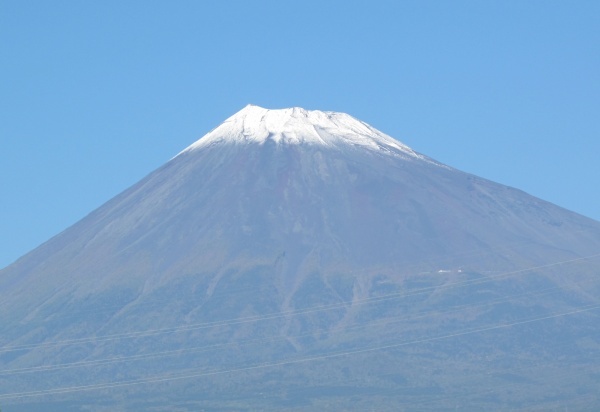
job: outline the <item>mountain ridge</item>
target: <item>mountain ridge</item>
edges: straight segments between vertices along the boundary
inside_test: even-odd
[[[308,411],[325,405],[358,410],[371,406],[397,410],[402,402],[426,402],[431,396],[472,397],[472,388],[486,392],[499,383],[504,369],[526,383],[522,390],[497,392],[497,400],[479,397],[474,410],[551,404],[557,395],[572,401],[579,391],[594,394],[593,367],[582,367],[600,340],[592,326],[599,293],[600,224],[517,190],[449,167],[379,140],[365,140],[378,132],[346,119],[346,126],[328,132],[334,144],[302,143],[317,138],[303,114],[328,122],[326,112],[277,111],[253,107],[242,110],[136,184],[0,272],[0,401],[20,392],[50,391],[56,403],[74,401],[102,411],[101,404],[118,405],[124,394],[132,395],[125,409],[166,408],[175,399],[190,397],[189,411],[209,407],[275,410],[290,407]],[[84,385],[98,386],[116,379],[152,379],[195,371],[217,371],[213,381],[193,380],[174,385],[59,396],[60,389]],[[369,354],[292,368],[254,369],[252,365],[294,364],[293,359],[323,359],[342,351]],[[397,342],[435,342],[437,335],[457,338],[385,353],[372,348],[399,347]],[[36,370],[47,364],[50,369],[35,376],[10,374],[7,370]],[[306,387],[308,404],[286,394]],[[571,381],[543,372],[545,364],[562,371]],[[513,330],[502,326],[527,321],[531,329]],[[459,338],[464,330],[479,330],[476,339]],[[432,403],[431,411],[449,409],[443,399]],[[163,353],[180,353],[162,362],[152,362]],[[350,388],[338,397],[333,384]],[[347,136],[365,144],[338,143]],[[221,371],[249,371],[220,377]],[[75,373],[61,372],[61,365],[68,365]],[[272,397],[257,398],[256,393],[273,393]],[[559,319],[572,313],[568,325]],[[244,110],[254,112],[247,123]],[[553,346],[558,339],[566,349]],[[230,396],[241,396],[240,405]]]
[[[249,104],[241,110],[227,119],[220,125],[188,147],[183,152],[194,150],[217,142],[232,143],[253,143],[264,144],[268,139],[277,143],[298,144],[308,144],[337,147],[341,144],[353,145],[376,150],[383,150],[395,153],[399,152],[403,154],[418,158],[424,158],[402,143],[367,124],[345,113],[328,111],[308,110],[298,107],[272,110]]]

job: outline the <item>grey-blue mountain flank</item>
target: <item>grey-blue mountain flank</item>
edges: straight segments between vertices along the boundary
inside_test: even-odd
[[[600,223],[503,185],[471,175],[432,160],[347,114],[298,109],[271,110],[249,105],[148,176],[0,272],[0,405],[4,411],[95,410],[451,410],[593,410],[600,407],[600,334],[597,327],[600,310]]]

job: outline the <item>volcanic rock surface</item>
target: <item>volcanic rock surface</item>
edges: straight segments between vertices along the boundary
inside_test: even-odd
[[[96,410],[457,410],[557,409],[592,410],[599,407],[600,223],[514,189],[456,170],[419,153],[347,114],[299,109],[269,110],[249,105],[135,185],[0,272],[0,407],[7,411]]]

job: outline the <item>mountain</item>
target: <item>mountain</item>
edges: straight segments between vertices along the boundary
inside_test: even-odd
[[[135,185],[0,272],[0,406],[4,411],[95,410],[460,410],[594,410],[600,406],[598,361],[600,353],[600,335],[597,325],[600,308],[600,223],[503,185],[456,170],[419,153],[347,114],[299,109],[269,110],[249,105]]]

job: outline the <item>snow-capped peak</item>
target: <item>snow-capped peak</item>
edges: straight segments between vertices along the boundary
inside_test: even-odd
[[[339,147],[345,145],[357,146],[380,151],[420,158],[424,158],[405,145],[365,123],[345,113],[327,112],[316,110],[306,110],[298,107],[275,110],[271,110],[253,105],[249,105],[230,117],[217,127],[187,148],[182,152],[187,152],[218,143],[255,143],[262,144],[269,140],[273,141],[279,144],[296,144],[319,145],[330,147]]]

